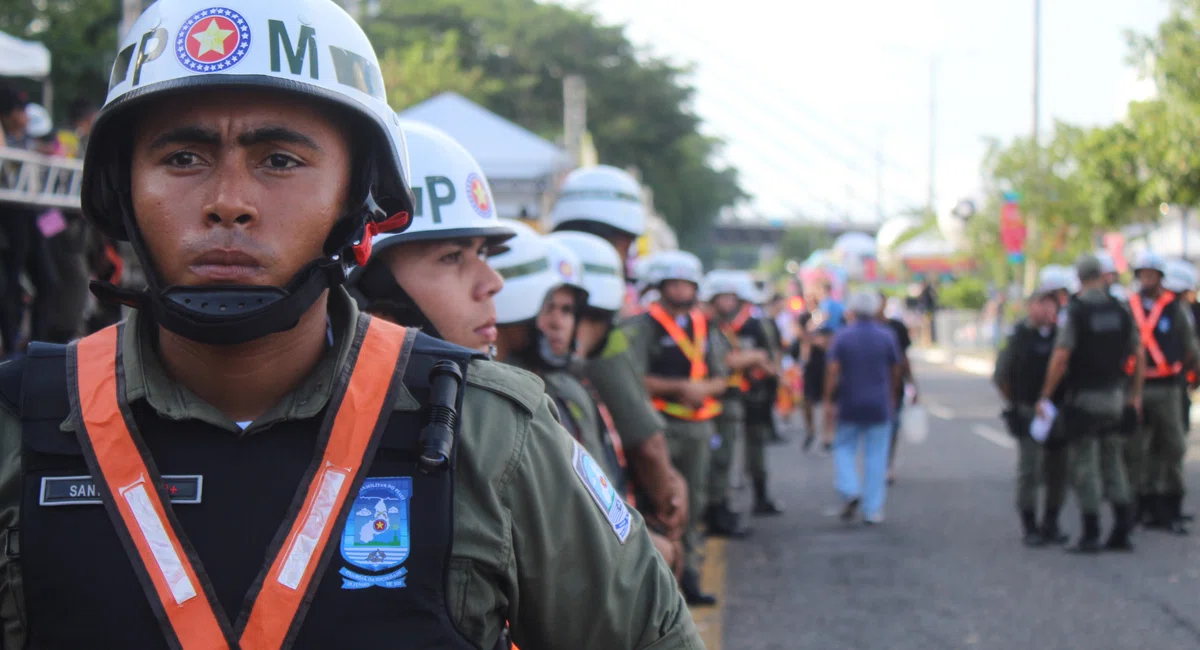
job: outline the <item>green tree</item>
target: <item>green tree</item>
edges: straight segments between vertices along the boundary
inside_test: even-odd
[[[406,46],[388,50],[380,57],[380,67],[388,92],[389,103],[393,106],[410,106],[443,92],[455,92],[477,102],[484,102],[504,87],[500,80],[488,78],[485,71],[479,66],[465,68],[459,53],[460,32],[450,30],[436,38],[415,41]]]
[[[54,90],[54,108],[60,122],[68,105],[76,99],[85,99],[100,104],[105,97],[112,64],[115,58],[117,31],[121,16],[119,0],[0,0],[0,30],[20,38],[41,42],[50,50],[52,58],[51,79]]]
[[[411,47],[420,34],[436,39],[452,31],[463,35],[457,46],[462,70],[483,69],[487,79],[503,80],[503,86],[481,98],[484,106],[551,140],[558,140],[562,130],[562,79],[569,74],[581,74],[588,83],[589,128],[602,161],[619,167],[636,166],[646,183],[655,190],[656,207],[676,230],[684,247],[696,250],[707,248],[709,227],[723,207],[745,197],[734,170],[714,163],[721,142],[698,133],[700,119],[688,109],[695,90],[684,81],[690,71],[637,51],[619,26],[602,25],[593,14],[553,4],[541,4],[531,0],[384,0],[380,15],[366,26],[378,51],[387,58],[389,49]]]

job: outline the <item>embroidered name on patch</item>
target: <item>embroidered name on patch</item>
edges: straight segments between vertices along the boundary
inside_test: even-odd
[[[591,456],[576,442],[572,465],[577,475],[607,519],[617,537],[623,545],[631,532],[631,515],[624,502],[617,493],[611,482]]]
[[[103,504],[101,491],[96,485],[91,476],[70,476],[66,477],[42,477],[38,504],[45,506],[88,505],[99,505]],[[172,475],[162,477],[162,489],[169,497],[172,504],[201,504],[203,476],[199,475]]]

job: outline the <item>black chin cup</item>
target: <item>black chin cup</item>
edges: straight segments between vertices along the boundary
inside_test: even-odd
[[[137,291],[117,288],[107,283],[93,282],[90,288],[99,300],[119,302],[149,313],[158,325],[189,340],[208,345],[238,345],[294,328],[304,314],[326,290],[336,285],[336,275],[342,272],[339,265],[323,260],[317,260],[304,267],[285,288],[235,285],[199,287],[170,287],[158,292],[148,289]]]
[[[427,335],[441,339],[441,335],[421,310],[412,297],[397,282],[394,276],[384,263],[376,262],[369,262],[351,289],[352,294],[358,302],[361,310],[382,315],[399,325],[412,328],[418,328]]]

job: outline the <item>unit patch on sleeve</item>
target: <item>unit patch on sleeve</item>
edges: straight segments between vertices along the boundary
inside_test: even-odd
[[[343,567],[339,572],[343,579],[342,589],[355,590],[374,587],[389,588],[402,588],[406,586],[407,569],[401,566],[410,553],[409,501],[412,495],[412,477],[373,478],[369,477],[363,483],[349,513],[342,535],[340,549],[343,559],[350,564],[369,573],[362,573]]]
[[[606,518],[620,542],[624,545],[630,533],[632,521],[630,513],[624,502],[617,493],[612,484],[595,461],[579,444],[575,443],[574,457],[572,465],[576,473]]]

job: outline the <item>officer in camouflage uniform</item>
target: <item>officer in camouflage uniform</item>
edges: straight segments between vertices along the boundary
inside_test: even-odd
[[[684,251],[663,251],[654,256],[646,273],[655,279],[661,298],[644,313],[630,319],[622,326],[634,357],[643,371],[646,389],[654,399],[654,405],[666,418],[667,439],[673,462],[687,481],[692,512],[684,542],[688,563],[680,584],[689,604],[713,604],[716,598],[699,590],[699,573],[701,540],[696,524],[706,504],[712,442],[717,433],[713,421],[721,412],[720,398],[728,388],[728,375],[715,340],[721,334],[696,305],[703,269],[697,257]]]
[[[1033,547],[1064,543],[1068,538],[1059,531],[1058,517],[1066,496],[1067,480],[1067,451],[1060,431],[1042,443],[1030,436],[1030,425],[1054,347],[1058,304],[1053,292],[1061,288],[1058,283],[1042,284],[1028,301],[1028,317],[1015,325],[998,357],[992,379],[1007,404],[1004,419],[1010,433],[1017,439],[1019,447],[1017,474],[1016,503],[1021,520],[1025,545]],[[1044,489],[1043,515],[1040,525],[1037,517],[1039,487]],[[1059,408],[1062,404],[1061,388],[1052,402]]]
[[[1146,379],[1142,425],[1126,451],[1132,487],[1136,492],[1140,520],[1149,527],[1161,529],[1177,534],[1187,534],[1181,510],[1185,489],[1183,463],[1186,452],[1186,423],[1183,412],[1186,369],[1191,368],[1200,357],[1195,331],[1188,315],[1173,293],[1163,286],[1167,267],[1165,260],[1150,251],[1138,256],[1134,270],[1141,289],[1130,297],[1130,305],[1145,353]]]
[[[1093,256],[1084,256],[1075,267],[1082,287],[1080,293],[1071,299],[1059,323],[1053,353],[1036,408],[1039,415],[1045,415],[1060,387],[1065,385],[1060,418],[1069,445],[1070,475],[1082,515],[1082,533],[1070,550],[1077,553],[1093,554],[1104,548],[1111,550],[1133,550],[1129,536],[1134,523],[1129,486],[1122,457],[1126,436],[1132,431],[1142,394],[1141,346],[1129,311],[1106,291],[1099,262]],[[1111,533],[1103,546],[1100,540],[1099,509],[1104,498],[1112,504],[1114,521]],[[1134,377],[1131,384],[1127,376],[1131,371]]]

